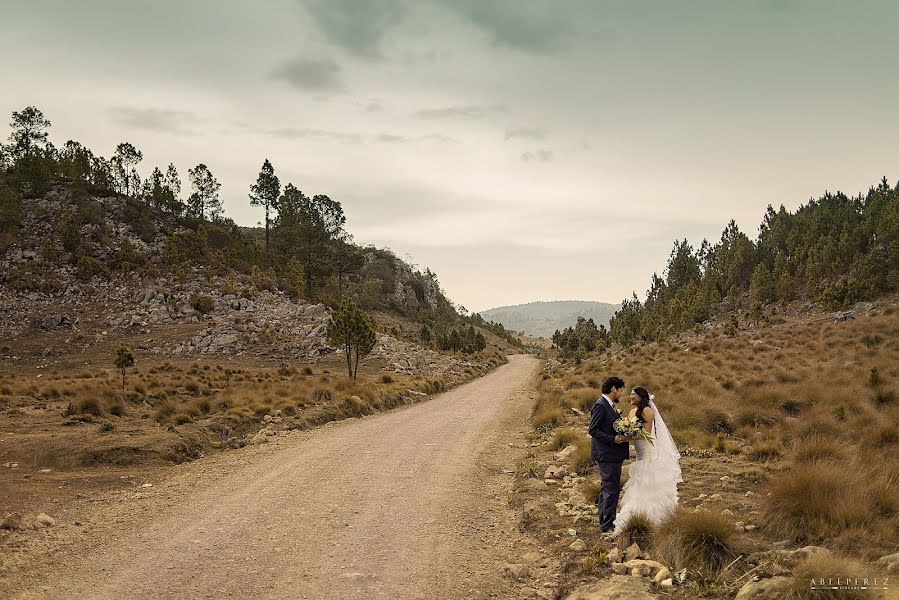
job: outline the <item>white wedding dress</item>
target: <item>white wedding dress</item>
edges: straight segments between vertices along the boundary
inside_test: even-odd
[[[655,404],[649,402],[654,414],[652,435],[656,439],[653,444],[639,438],[635,442],[636,460],[632,462],[629,468],[629,477],[623,488],[623,498],[620,510],[616,518],[616,532],[621,531],[633,513],[642,513],[649,517],[654,524],[658,524],[675,509],[678,501],[677,484],[683,481],[679,464],[680,455],[672,438]]]

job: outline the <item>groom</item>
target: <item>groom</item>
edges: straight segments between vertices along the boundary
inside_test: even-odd
[[[598,466],[601,482],[601,489],[596,503],[599,513],[601,530],[604,534],[614,532],[617,505],[621,489],[621,474],[623,461],[630,455],[627,437],[615,434],[613,424],[620,416],[615,406],[623,394],[624,384],[623,379],[613,376],[606,379],[602,386],[602,397],[592,405],[589,427],[589,433],[592,438],[591,457]]]

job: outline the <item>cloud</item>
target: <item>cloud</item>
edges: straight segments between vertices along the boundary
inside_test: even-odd
[[[342,143],[360,144],[364,142],[364,136],[358,133],[333,131],[307,128],[301,128],[283,127],[285,128],[270,129],[265,131],[266,134],[271,136],[289,140],[308,139],[314,139],[336,141]]]
[[[506,129],[505,140],[508,141],[514,139],[543,140],[548,136],[548,130],[541,128],[518,128],[514,129]]]
[[[545,149],[539,149],[533,152],[526,152],[521,155],[521,159],[526,162],[530,162],[532,161],[545,163],[554,161],[554,154],[552,151]]]
[[[509,112],[508,106],[502,105],[484,106],[472,105],[467,106],[455,106],[427,109],[422,109],[417,112],[418,117],[424,119],[483,119]]]
[[[384,132],[380,133],[346,132],[309,128],[284,127],[266,130],[262,133],[270,136],[288,140],[313,139],[349,144],[382,143],[389,144],[404,144],[418,142],[439,142],[443,143],[456,141],[442,134],[430,134],[414,137]]]
[[[582,12],[591,8],[591,1],[572,8],[567,3],[563,4],[568,10],[562,9],[558,3],[550,2],[523,2],[519,0],[437,0],[448,8],[455,11],[468,21],[486,33],[494,44],[536,54],[550,54],[555,53],[565,47],[578,32],[582,22],[591,20],[592,15],[585,17]]]
[[[106,112],[115,122],[126,127],[166,133],[185,134],[190,133],[189,124],[199,121],[197,116],[189,112],[165,109],[116,106],[108,108]]]
[[[296,58],[285,63],[273,71],[271,75],[274,79],[281,80],[298,89],[312,91],[341,91],[343,87],[340,77],[340,66],[331,59],[318,59]]]
[[[404,0],[301,0],[310,16],[319,30],[327,40],[359,57],[368,58],[381,58],[381,43],[387,31],[402,22],[406,13],[406,6]]]

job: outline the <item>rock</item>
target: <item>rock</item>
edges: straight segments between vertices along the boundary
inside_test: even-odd
[[[153,484],[149,483],[145,483],[140,486],[143,488],[149,488],[153,487]]]
[[[264,414],[263,421],[266,423],[270,423],[273,419],[272,415],[268,414],[266,414],[265,416]]]
[[[728,517],[733,517],[734,513],[729,509],[726,508],[721,511],[721,515]]]
[[[72,324],[68,316],[64,314],[50,315],[41,322],[40,328],[46,331],[50,331],[65,327],[71,327]]]
[[[655,561],[649,560],[642,560],[636,559],[625,562],[624,566],[631,571],[632,575],[635,571],[640,575],[645,575],[652,576],[663,569],[668,570],[665,566]],[[666,577],[670,577],[670,570],[666,576]]]
[[[35,523],[43,527],[53,527],[56,523],[55,519],[45,513],[39,513],[35,519]]]
[[[809,545],[787,553],[786,554],[788,558],[797,562],[804,562],[816,557],[827,557],[831,555],[831,551],[826,548],[817,546],[813,546]]]
[[[673,579],[672,581],[671,577],[660,582],[661,587],[672,587],[673,585]]]
[[[599,581],[583,585],[577,588],[573,592],[566,596],[564,600],[654,600],[655,596],[650,593],[650,584],[644,579],[618,575],[613,576]]]
[[[731,478],[730,477],[726,475],[721,477],[720,476],[720,481],[727,481]]]
[[[790,586],[792,579],[791,577],[777,576],[771,578],[748,582],[741,588],[733,600],[764,600],[773,596]]]
[[[573,452],[577,450],[577,445],[569,445],[555,454],[556,459],[560,460],[564,460],[568,458]]]
[[[663,582],[667,580],[668,581],[672,581],[671,576],[671,570],[664,566],[660,569],[659,569],[653,579],[654,582],[664,585]]]
[[[563,465],[556,466],[550,466],[546,471],[544,477],[545,480],[550,479],[560,479],[567,474],[567,468]]]
[[[629,574],[629,570],[624,563],[612,563],[611,566],[613,573],[621,575]]]
[[[522,561],[528,565],[534,565],[537,561],[541,559],[541,555],[537,552],[533,551],[529,552],[522,557]]]
[[[876,564],[886,568],[888,573],[893,574],[899,574],[899,552],[879,558],[876,562]]]
[[[738,531],[744,531],[745,526],[745,522],[741,521],[736,521],[734,524],[735,529]]]
[[[721,494],[717,493],[712,495],[709,497],[709,500],[720,500],[721,498]]]
[[[616,545],[607,555],[607,559],[610,563],[614,563],[622,561],[622,554],[620,549]]]
[[[519,563],[505,564],[502,569],[503,574],[517,580],[527,577],[529,570],[526,565]]]
[[[576,541],[569,545],[569,549],[575,551],[579,552],[586,551],[587,547],[584,541],[580,539],[576,540]]]
[[[635,543],[630,546],[624,551],[624,561],[627,562],[632,561],[638,559],[642,556],[642,550],[638,544]]]
[[[20,513],[14,512],[6,516],[0,524],[0,529],[10,530],[14,531],[23,529],[25,526],[25,519]]]

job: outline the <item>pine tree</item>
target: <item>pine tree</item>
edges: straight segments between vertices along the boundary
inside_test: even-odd
[[[139,181],[135,167],[143,158],[141,151],[134,147],[131,143],[124,142],[117,145],[112,160],[120,186],[119,191],[126,195],[137,194],[140,188],[134,189],[134,184]]]
[[[48,136],[47,130],[51,125],[50,121],[44,117],[43,113],[35,107],[29,106],[19,112],[13,112],[10,124],[12,131],[9,137],[11,155],[15,158],[38,155],[46,147]]]
[[[122,378],[122,389],[125,389],[125,379],[126,369],[134,365],[135,363],[135,359],[129,348],[124,345],[119,345],[115,361],[115,367],[121,370]]]
[[[188,171],[192,192],[188,202],[189,211],[194,218],[203,219],[208,215],[210,220],[215,220],[220,216],[222,209],[219,193],[221,186],[206,165],[201,163]]]
[[[275,174],[272,166],[268,159],[265,159],[257,179],[257,182],[250,187],[251,192],[249,196],[251,206],[263,206],[265,210],[265,250],[268,254],[269,245],[270,213],[278,210],[278,202],[281,190],[279,180]]]
[[[373,324],[357,305],[348,300],[343,302],[334,314],[327,326],[327,336],[330,342],[341,347],[345,354],[349,378],[356,380],[359,362],[373,350],[376,340],[376,336]]]

